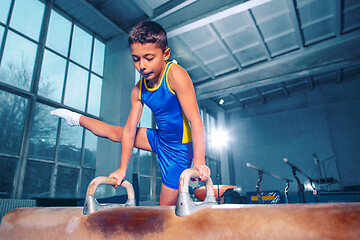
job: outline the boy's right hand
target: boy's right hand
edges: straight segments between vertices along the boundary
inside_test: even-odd
[[[125,177],[126,173],[126,170],[125,172],[119,168],[120,169],[118,169],[109,175],[108,177],[116,179],[117,181],[116,185],[114,186],[115,190],[118,186],[120,186],[122,182]]]
[[[80,126],[80,121],[79,123],[80,118],[82,115],[78,113],[74,112],[71,111],[66,109],[60,108],[55,110],[54,110],[50,112],[51,114],[51,115],[59,117],[65,120],[69,126]]]

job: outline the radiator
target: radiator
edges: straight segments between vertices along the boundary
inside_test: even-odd
[[[26,207],[35,207],[36,205],[36,200],[28,199],[0,199],[0,223],[2,219],[9,211],[10,211],[14,209]]]

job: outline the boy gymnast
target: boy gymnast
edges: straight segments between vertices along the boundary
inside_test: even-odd
[[[170,50],[167,45],[167,36],[165,30],[158,23],[150,21],[143,21],[134,27],[130,33],[128,40],[134,65],[142,77],[133,89],[131,95],[131,108],[125,127],[114,126],[64,109],[53,110],[50,114],[63,118],[71,126],[79,125],[91,131],[99,137],[105,137],[117,142],[121,142],[121,158],[120,167],[108,176],[117,179],[116,187],[120,185],[126,174],[126,169],[134,147],[149,151],[155,152],[158,158],[162,177],[162,183],[160,195],[160,206],[175,205],[178,193],[178,186],[180,175],[185,169],[190,168],[193,160],[195,169],[199,170],[199,179],[204,182],[210,178],[210,169],[205,165],[204,148],[204,129],[199,112],[194,89],[191,79],[185,70],[177,64],[169,62]],[[158,129],[137,128],[142,114],[144,103],[151,109],[156,119]]]

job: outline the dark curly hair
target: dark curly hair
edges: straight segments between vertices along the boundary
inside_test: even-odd
[[[128,39],[128,42],[130,45],[134,43],[146,44],[147,43],[155,43],[158,48],[162,49],[163,53],[166,50],[167,46],[167,36],[166,32],[163,27],[159,24],[155,22],[151,21],[143,21],[139,23],[130,31]]]

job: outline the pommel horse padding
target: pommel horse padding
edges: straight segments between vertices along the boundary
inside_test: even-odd
[[[53,240],[60,239],[78,240],[83,239],[103,240],[122,239],[164,240],[173,239],[204,239],[209,240],[227,239],[231,240],[236,239],[316,239],[360,239],[360,203],[325,203],[320,204],[247,205],[243,204],[228,204],[220,205],[206,204],[193,211],[188,215],[179,217],[175,213],[175,207],[140,207],[127,205],[125,206],[105,207],[87,215],[82,214],[84,208],[78,207],[34,208],[26,208],[16,209],[6,214],[1,223],[0,230],[0,240],[29,239],[49,239]],[[188,179],[197,173],[191,170],[185,173],[179,193],[187,193]],[[101,179],[91,184],[92,189],[88,195],[92,195],[98,185],[110,179]],[[212,198],[214,193],[213,189],[207,193]],[[109,180],[111,185],[114,180]],[[130,200],[131,194],[127,193]]]
[[[175,207],[116,207],[104,209],[89,215],[82,215],[82,207],[74,208],[25,208],[13,210],[3,218],[0,228],[0,239],[8,240],[21,239],[53,239],[68,239],[72,240],[87,239],[140,239],[149,240],[158,239],[162,240],[175,239],[203,239],[210,240],[227,239],[231,240],[238,239],[282,239],[286,240],[335,239],[358,240],[360,236],[360,203],[326,203],[322,204],[293,204],[271,205],[210,205],[202,208],[192,214],[182,217],[175,216]]]

